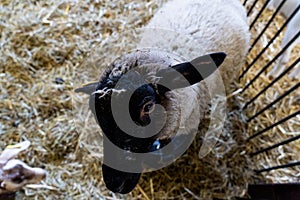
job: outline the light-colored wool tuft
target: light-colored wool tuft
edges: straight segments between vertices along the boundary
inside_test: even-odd
[[[11,145],[7,146],[5,150],[0,154],[0,199],[6,199],[15,192],[19,190],[26,185],[32,183],[38,183],[46,177],[46,171],[40,168],[34,168],[29,166],[20,160],[14,158],[22,151],[28,148],[30,144],[28,140],[15,145]]]

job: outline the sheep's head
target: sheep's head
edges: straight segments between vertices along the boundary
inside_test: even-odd
[[[97,86],[88,85],[75,91],[80,92],[84,92],[90,94],[90,107],[94,115],[104,134],[103,144],[104,148],[104,162],[102,166],[104,180],[108,189],[114,192],[127,193],[131,191],[136,185],[138,181],[144,165],[134,154],[154,152],[167,145],[172,139],[162,131],[169,117],[166,107],[169,101],[168,92],[176,89],[185,88],[199,82],[213,73],[226,57],[225,53],[216,53],[199,57],[191,61],[168,66],[162,66],[158,63],[145,61],[149,58],[141,57],[137,52],[138,56],[127,56],[128,60],[123,58],[115,61],[110,68],[101,78]],[[114,166],[124,166],[131,170],[117,170]]]
[[[42,169],[38,168],[33,168],[29,166],[20,160],[12,159],[21,152],[29,147],[30,143],[29,141],[25,141],[15,145],[9,146],[4,150],[0,156],[0,194],[4,193],[9,193],[14,192],[22,188],[24,185],[32,183],[37,183],[46,177],[46,171]]]

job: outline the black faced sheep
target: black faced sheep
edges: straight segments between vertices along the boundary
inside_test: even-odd
[[[97,84],[90,84],[75,91],[90,94],[90,107],[104,134],[104,154],[103,175],[107,188],[114,192],[129,193],[136,185],[142,171],[159,168],[166,165],[160,163],[169,163],[177,158],[186,150],[198,129],[200,121],[210,108],[216,106],[211,99],[221,96],[223,102],[225,98],[225,90],[236,76],[238,71],[244,63],[246,54],[249,48],[250,35],[245,10],[238,0],[174,0],[166,3],[154,16],[142,34],[138,49],[128,53],[113,62]],[[218,111],[214,118],[223,117],[221,109],[213,109]],[[159,149],[170,148],[163,153]],[[219,67],[219,73],[215,71]]]

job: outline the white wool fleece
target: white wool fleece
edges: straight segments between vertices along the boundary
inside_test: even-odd
[[[219,67],[219,74],[215,73],[204,82],[217,94],[221,94],[224,87],[227,88],[230,83],[237,75],[237,73],[245,62],[246,55],[250,46],[250,36],[249,27],[247,23],[246,11],[239,0],[171,0],[164,4],[162,8],[158,10],[145,28],[140,41],[138,48],[143,48],[147,47],[160,49],[170,53],[169,58],[175,65],[174,60],[182,63],[182,59],[172,58],[172,53],[176,54],[183,57],[188,61],[205,54],[216,52],[225,52],[227,56],[223,64]],[[167,126],[162,131],[161,138],[169,137],[175,134],[173,125],[180,123],[176,129],[181,134],[193,132],[198,129],[201,118],[206,113],[211,97],[204,84],[202,82],[189,87],[169,92],[172,97],[176,96],[177,101],[174,105],[179,103],[180,110],[172,109],[167,112],[178,113],[177,118],[167,122]],[[212,105],[217,112],[214,116],[209,116],[217,130],[223,122],[220,118],[224,117],[224,109],[225,100],[220,100],[218,105]],[[219,87],[220,81],[220,74],[223,80],[224,84],[223,88]],[[157,61],[161,55],[154,53],[157,57]],[[144,53],[152,53],[147,51]]]
[[[147,28],[145,32],[139,47],[154,47],[174,53],[184,57],[189,60],[193,59],[199,56],[213,52],[225,52],[227,56],[225,61],[220,68],[221,74],[226,87],[236,75],[239,70],[244,63],[246,55],[250,46],[250,34],[245,9],[242,5],[239,0],[171,0],[164,4],[162,8],[157,12],[146,27]],[[148,30],[148,28],[155,28]]]

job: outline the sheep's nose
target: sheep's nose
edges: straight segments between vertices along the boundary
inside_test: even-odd
[[[107,188],[112,191],[112,192],[117,193],[125,194],[130,192],[134,189],[138,182],[141,174],[139,173],[130,173],[117,170],[110,167],[104,164],[103,163],[102,168],[103,178]]]

